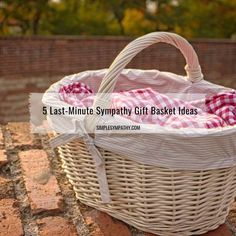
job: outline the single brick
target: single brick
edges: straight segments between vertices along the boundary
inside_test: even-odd
[[[5,153],[5,150],[1,150],[0,148],[0,167],[1,167],[8,163],[7,157]]]
[[[93,209],[88,211],[84,213],[85,221],[88,226],[89,227],[91,232],[91,236],[107,236],[111,235],[120,236],[131,236],[131,233],[128,227],[122,222],[112,218],[112,217],[107,214],[97,210]]]
[[[67,220],[61,217],[56,217],[56,216],[54,217],[48,217],[41,219],[37,220],[37,223],[39,227],[39,235],[42,236],[49,236],[53,235],[58,236],[77,236],[77,234],[75,226]]]
[[[0,200],[0,236],[19,236],[23,235],[23,231],[18,208],[15,207],[15,200],[11,199],[4,199]]]
[[[15,197],[14,196],[13,184],[11,180],[4,178],[0,176],[0,199],[7,198]]]
[[[29,199],[32,211],[33,214],[37,214],[41,212],[56,211],[61,211],[63,208],[63,202],[60,190],[55,176],[51,174],[49,163],[46,152],[43,150],[35,149],[19,152],[19,156],[23,172],[23,176],[28,194]]]
[[[35,138],[33,134],[30,131],[30,127],[29,123],[23,122],[11,122],[13,123],[8,123],[7,128],[10,132],[12,140],[12,144],[14,147],[19,146],[25,146],[23,145],[33,146],[37,145],[38,146],[40,145],[39,140]]]
[[[200,236],[233,236],[231,232],[226,225],[227,224],[224,224],[222,225],[216,229],[202,235]]]

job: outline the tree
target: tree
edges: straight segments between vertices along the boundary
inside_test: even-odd
[[[187,0],[179,0],[178,5],[172,15],[173,19],[175,19],[174,28],[176,32],[181,34],[186,37],[191,38],[199,38],[197,37],[206,38],[229,38],[233,36],[236,32],[236,19],[235,15],[236,9],[236,1],[228,0],[217,0],[213,1],[209,0],[199,0],[195,1]]]
[[[125,11],[125,15],[123,20],[122,23],[124,29],[124,33],[127,35],[142,35],[150,32],[155,31],[156,27],[156,23],[146,18],[144,12],[141,11],[134,8],[130,9],[126,9]]]
[[[53,6],[55,11],[51,19],[46,20],[50,22],[51,28],[51,33],[54,34],[87,35],[111,35],[109,34],[115,35],[119,34],[119,26],[111,12],[104,9],[104,5],[97,1],[63,0]]]
[[[49,9],[49,0],[30,0],[26,1],[20,0],[2,0],[1,4],[0,13],[0,26],[1,24],[0,30],[2,34],[6,34],[10,33],[9,28],[12,26],[19,27],[21,31],[22,34],[38,34],[39,27],[41,19],[44,13],[45,15]]]
[[[138,35],[153,31],[169,31],[178,33],[188,38],[195,38],[199,37],[206,38],[228,38],[235,37],[236,31],[236,19],[235,15],[236,9],[236,1],[228,0],[163,0],[85,0],[61,0],[57,1],[47,0],[2,0],[0,3],[0,34],[5,35],[24,34],[41,34],[96,35]],[[150,10],[150,3],[154,6],[155,11]]]
[[[141,9],[145,9],[146,5],[146,1],[142,0],[128,0],[130,1],[124,0],[108,0],[110,1],[104,0],[98,0],[99,3],[103,6],[104,10],[109,11],[111,12],[117,21],[118,25],[119,23],[120,30],[120,34],[123,35],[124,35],[124,28],[122,22],[125,16],[125,10],[129,8]]]

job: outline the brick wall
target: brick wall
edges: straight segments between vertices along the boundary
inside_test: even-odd
[[[62,76],[90,69],[96,69],[108,67],[117,54],[132,38],[96,37],[91,38],[77,37],[18,37],[6,38],[2,37],[0,40],[0,122],[3,123],[9,121],[19,121],[26,120],[28,116],[27,105],[28,107],[28,94],[31,92],[43,92],[51,84],[61,78]],[[236,42],[226,40],[222,41],[216,40],[197,40],[191,42],[197,52],[205,78],[211,81],[236,88]],[[146,49],[133,60],[128,67],[147,69],[152,69],[156,68],[160,70],[183,74],[184,60],[179,51],[169,45],[163,44],[157,44]]]

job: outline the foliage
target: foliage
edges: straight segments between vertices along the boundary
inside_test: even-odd
[[[26,1],[22,0],[2,0],[0,3],[1,4],[0,13],[0,32],[3,34],[10,34],[15,32],[11,32],[11,27],[17,27],[19,31],[19,33],[24,34],[37,34],[39,29],[39,25],[40,21],[44,14],[45,15],[46,15],[49,9],[49,0],[36,0],[38,1],[30,0]]]
[[[113,35],[119,34],[119,27],[115,19],[110,12],[103,11],[102,7],[99,3],[95,1],[89,4],[85,0],[85,2],[74,1],[62,1],[61,4],[56,4],[56,11],[53,17],[49,20],[52,26],[51,32],[54,34],[85,35],[104,35],[115,34]],[[70,2],[69,6],[68,2]]]
[[[147,19],[142,11],[135,9],[126,9],[125,12],[124,18],[122,22],[123,27],[124,29],[124,33],[127,35],[142,35],[149,32],[155,31],[156,27],[156,26],[155,22],[148,19]]]
[[[0,35],[14,35],[19,34],[23,35],[42,34],[42,35],[49,34],[88,35],[141,35],[153,31],[169,31],[176,32],[188,38],[198,37],[207,38],[227,38],[236,37],[236,1],[234,0],[141,0],[64,0],[0,0]],[[152,10],[149,9],[151,5],[156,7]]]
[[[215,1],[207,0],[202,0],[194,1],[188,0],[181,0],[173,18],[175,18],[175,25],[174,30],[178,33],[182,34],[189,38],[193,37],[212,38],[229,38],[233,36],[236,32],[236,1],[228,0],[213,0]]]

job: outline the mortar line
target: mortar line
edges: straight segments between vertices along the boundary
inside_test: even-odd
[[[19,148],[17,147],[13,147],[12,143],[12,139],[9,131],[4,127],[2,130],[4,135],[5,147],[7,158],[9,162],[10,173],[12,179],[15,198],[17,200],[21,217],[21,220],[24,233],[24,236],[38,236],[38,227],[32,215],[29,201],[22,174],[19,157],[18,158]]]
[[[51,166],[51,169],[57,180],[65,203],[66,215],[69,219],[71,219],[76,227],[78,235],[81,236],[86,236],[90,235],[89,229],[80,210],[79,205],[75,196],[75,194],[70,183],[69,183],[65,173],[62,168],[60,160],[58,154],[50,147],[49,142],[48,143],[49,137],[46,135],[40,135],[40,137],[44,151],[48,154],[48,158],[50,162]]]

